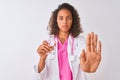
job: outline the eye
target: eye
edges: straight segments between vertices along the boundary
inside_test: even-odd
[[[63,18],[61,17],[57,18],[60,20],[63,20]]]
[[[70,16],[67,17],[68,20],[72,20],[72,17]]]

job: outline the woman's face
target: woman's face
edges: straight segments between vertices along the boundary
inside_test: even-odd
[[[63,32],[69,32],[69,31],[71,27],[72,23],[73,18],[72,20],[72,15],[70,11],[66,9],[62,9],[58,12],[57,19],[57,23],[60,31]]]

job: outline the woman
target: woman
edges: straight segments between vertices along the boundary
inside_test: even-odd
[[[98,41],[98,36],[92,32],[87,35],[87,39],[85,41],[84,37],[83,37],[79,34],[82,33],[82,28],[81,28],[79,16],[77,12],[73,6],[67,3],[64,3],[60,5],[59,4],[58,8],[54,10],[50,19],[48,29],[50,30],[50,34],[49,41],[43,41],[43,43],[38,47],[37,51],[40,57],[38,65],[36,66],[37,76],[37,80],[87,80],[85,76],[86,76],[85,73],[91,73],[96,71],[100,63],[101,59],[101,43],[102,42]],[[53,44],[52,42],[54,41],[55,43]],[[52,43],[52,45],[49,44]]]

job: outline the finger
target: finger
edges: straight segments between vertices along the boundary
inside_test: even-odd
[[[42,44],[41,49],[43,49],[46,53],[49,52],[51,50],[49,46],[43,45]]]
[[[54,46],[50,46],[50,51],[53,50],[54,50]]]
[[[42,53],[42,50],[41,49],[37,49],[38,54],[39,53]]]
[[[91,46],[90,44],[91,48],[91,51],[94,51],[94,32],[91,32]]]
[[[85,50],[83,49],[81,54],[80,57],[80,61],[83,63],[86,61]]]
[[[91,35],[89,33],[87,36],[86,44],[86,48],[87,52],[91,51],[91,46],[90,48],[91,42]]]
[[[41,46],[37,49],[40,50],[44,50],[46,53],[50,51],[50,47],[46,45],[39,45]]]
[[[98,54],[101,55],[102,44],[100,40],[99,42],[98,47]]]
[[[98,38],[97,34],[95,34],[94,39],[94,51],[97,51],[97,42]]]
[[[43,49],[39,49],[36,51],[40,54],[39,55],[43,54],[41,55],[45,54],[45,51]]]
[[[39,50],[38,54],[41,56],[48,55],[44,50]]]
[[[55,43],[53,46],[49,46],[51,45],[46,41],[45,42],[44,40],[43,45],[46,45],[43,47],[45,47],[49,50],[53,50]]]
[[[43,50],[44,47],[48,49],[50,48],[48,45],[47,41],[43,41],[43,43],[37,48],[40,49],[42,48]]]
[[[48,45],[49,43],[47,41],[43,41],[43,45]]]

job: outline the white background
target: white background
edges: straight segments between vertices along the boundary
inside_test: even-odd
[[[47,28],[48,22],[52,11],[57,8],[58,4],[65,2],[71,3],[78,11],[79,14],[81,18],[81,23],[84,31],[83,35],[86,36],[87,34],[88,33],[93,31],[99,35],[99,39],[102,41],[103,45],[102,56],[102,60],[100,65],[96,73],[92,74],[88,74],[88,77],[93,80],[119,80],[120,78],[120,62],[119,64],[120,56],[120,38],[119,34],[120,34],[119,30],[120,24],[120,1],[118,0],[60,0],[30,0],[0,0],[0,80],[34,80],[33,70],[33,66],[39,57],[36,51],[37,48],[42,41],[42,40],[47,38],[47,33],[48,35]]]

